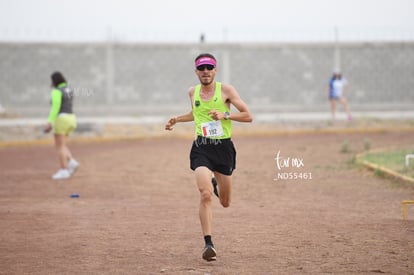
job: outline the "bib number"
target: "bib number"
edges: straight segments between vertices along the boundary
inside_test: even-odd
[[[224,135],[223,129],[222,126],[221,121],[213,121],[209,122],[203,123],[201,125],[201,130],[203,137],[220,137]]]

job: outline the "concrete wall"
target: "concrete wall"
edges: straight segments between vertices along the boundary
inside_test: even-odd
[[[55,70],[61,70],[68,80],[76,89],[75,111],[83,116],[122,115],[136,115],[157,113],[184,112],[190,108],[187,92],[188,88],[198,82],[194,73],[193,60],[200,52],[210,52],[217,56],[219,69],[216,79],[233,85],[253,110],[267,112],[292,111],[328,111],[327,92],[328,80],[334,68],[339,67],[350,83],[348,99],[353,110],[392,110],[411,109],[414,105],[414,43],[341,44],[337,49],[334,44],[114,44],[18,44],[2,43],[0,47],[0,104],[7,109],[15,111],[25,117],[46,117],[49,109],[50,75]]]

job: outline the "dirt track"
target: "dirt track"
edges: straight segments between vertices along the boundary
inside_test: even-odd
[[[203,243],[198,217],[198,194],[189,165],[188,156],[191,140],[178,138],[99,143],[95,144],[71,144],[72,150],[82,166],[72,179],[62,182],[51,181],[50,176],[57,169],[55,153],[52,146],[0,148],[0,247],[0,274],[290,274],[349,273],[366,274],[373,273],[414,274],[414,207],[408,206],[408,220],[401,219],[401,200],[414,198],[414,186],[379,178],[362,168],[348,164],[353,155],[363,150],[364,140],[369,139],[373,148],[398,144],[413,144],[413,132],[391,133],[278,135],[266,137],[234,137],[238,155],[238,164],[234,176],[233,202],[230,208],[224,210],[215,199],[213,214],[213,236],[219,259],[211,264],[200,259]],[[280,150],[279,157],[301,167],[278,168],[275,159]],[[283,176],[305,176],[312,179],[274,180],[279,174]],[[349,141],[351,153],[341,153],[341,145],[345,140]],[[69,198],[70,193],[80,193],[79,199]]]

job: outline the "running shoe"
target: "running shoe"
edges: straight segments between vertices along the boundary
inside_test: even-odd
[[[68,164],[68,170],[71,175],[75,173],[80,164],[74,159],[70,159],[69,163]]]
[[[212,179],[213,191],[216,196],[219,197],[219,195],[217,187],[217,182],[215,178],[213,177]]]
[[[70,174],[68,170],[66,169],[59,169],[52,177],[52,179],[57,180],[66,179],[70,178]]]
[[[203,251],[202,258],[207,261],[215,261],[216,259],[216,251],[213,245],[206,245]]]

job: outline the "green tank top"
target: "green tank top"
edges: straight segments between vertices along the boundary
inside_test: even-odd
[[[208,101],[202,100],[200,96],[201,84],[197,85],[194,92],[193,113],[195,123],[196,131],[197,136],[201,136],[216,139],[226,139],[231,138],[232,128],[232,121],[223,119],[219,121],[214,121],[208,113],[213,109],[222,112],[229,112],[230,110],[222,100],[221,83],[216,81],[215,86],[215,93],[213,97]]]

